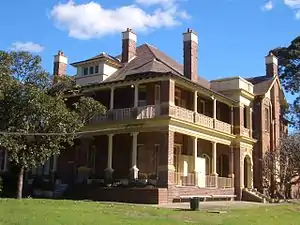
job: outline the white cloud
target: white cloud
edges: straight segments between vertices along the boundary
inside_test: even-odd
[[[300,0],[284,0],[284,3],[288,6],[292,8],[300,8]]]
[[[14,51],[26,51],[34,53],[38,53],[43,51],[44,49],[44,47],[38,44],[31,42],[14,42],[16,43],[12,43],[12,45],[10,49]]]
[[[170,6],[174,4],[175,4],[175,0],[136,0],[136,3],[143,5],[149,6],[154,5],[160,5],[169,7]]]
[[[300,0],[284,0],[284,4],[286,5],[292,9],[294,9],[295,13],[295,18],[299,20],[300,20]]]
[[[271,11],[273,8],[274,7],[273,2],[274,1],[270,0],[268,1],[261,7],[262,11]]]
[[[180,24],[182,20],[188,18],[188,14],[184,10],[179,10],[175,0],[160,0],[160,2],[171,3],[167,8],[166,5],[159,4],[152,12],[147,12],[137,5],[133,4],[113,9],[105,9],[99,4],[92,1],[85,4],[77,4],[73,1],[63,4],[58,4],[53,7],[50,13],[50,16],[54,21],[57,27],[68,32],[69,36],[78,39],[88,39],[95,38],[114,33],[123,31],[128,27],[133,29],[136,31],[143,31],[151,29],[156,29],[164,27],[171,27]],[[154,4],[158,0],[148,0],[148,5]],[[140,3],[146,4],[146,0],[135,0]]]

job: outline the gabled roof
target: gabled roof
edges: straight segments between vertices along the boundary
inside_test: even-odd
[[[247,78],[246,80],[250,82],[254,85],[253,91],[254,95],[262,95],[266,93],[267,93],[271,86],[274,80],[274,77],[263,76],[259,76],[257,77]]]

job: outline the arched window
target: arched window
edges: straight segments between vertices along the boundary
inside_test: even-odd
[[[204,153],[204,155],[203,153],[201,157],[204,158],[205,158],[206,166],[206,175],[210,175],[211,173],[211,160],[210,156]]]

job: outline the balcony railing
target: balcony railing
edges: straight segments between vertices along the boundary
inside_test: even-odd
[[[161,105],[146,105],[148,106],[143,106],[135,108],[128,108],[109,110],[104,114],[99,114],[94,116],[89,122],[89,124],[93,124],[102,123],[106,121],[120,121],[138,119],[150,119],[161,116]],[[214,124],[214,119],[210,117],[204,115],[178,106],[169,106],[169,115],[173,117],[187,122],[194,123],[210,128],[218,130],[227,133],[231,134],[231,125],[227,123],[217,120],[216,120]]]
[[[174,117],[189,122],[194,122],[194,112],[190,110],[188,110],[184,108],[176,106],[170,106],[169,110],[170,110],[169,114]]]
[[[233,178],[225,177],[221,177],[209,175],[202,176],[202,178],[201,177],[200,175],[197,175],[197,179],[195,173],[187,173],[185,174],[181,172],[174,172],[174,182],[176,185],[183,186],[198,186],[199,183],[203,183],[200,181],[197,185],[196,180],[198,179],[204,179],[204,187],[207,188],[232,188],[234,187],[234,183]]]
[[[250,129],[243,127],[241,129],[242,132],[241,133],[243,136],[250,137]]]
[[[221,131],[225,132],[230,134],[231,132],[231,125],[227,123],[217,120],[215,122],[215,129]]]
[[[151,119],[160,115],[160,106],[148,105],[149,106],[144,106],[136,108],[127,108],[111,110],[108,111],[104,114],[99,114],[94,116],[89,122],[91,124],[100,123],[106,121],[121,121],[133,119]]]
[[[202,114],[196,113],[195,116],[195,123],[202,125],[209,128],[213,128],[213,118],[206,116]]]

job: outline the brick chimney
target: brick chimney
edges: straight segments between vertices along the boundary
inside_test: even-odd
[[[121,62],[124,63],[129,62],[135,55],[136,57],[136,46],[137,38],[136,34],[132,31],[132,29],[127,28],[127,30],[123,32],[122,33],[122,58]]]
[[[198,80],[198,37],[195,32],[189,28],[186,33],[183,34],[184,38],[184,76],[195,82],[199,81]]]
[[[63,52],[59,50],[57,54],[57,55],[54,56],[54,60],[53,75],[56,76],[62,76],[66,75],[68,60],[68,59],[64,54]]]
[[[278,74],[278,60],[276,56],[270,51],[269,53],[270,54],[265,57],[266,67],[266,76],[273,77],[277,76]]]

